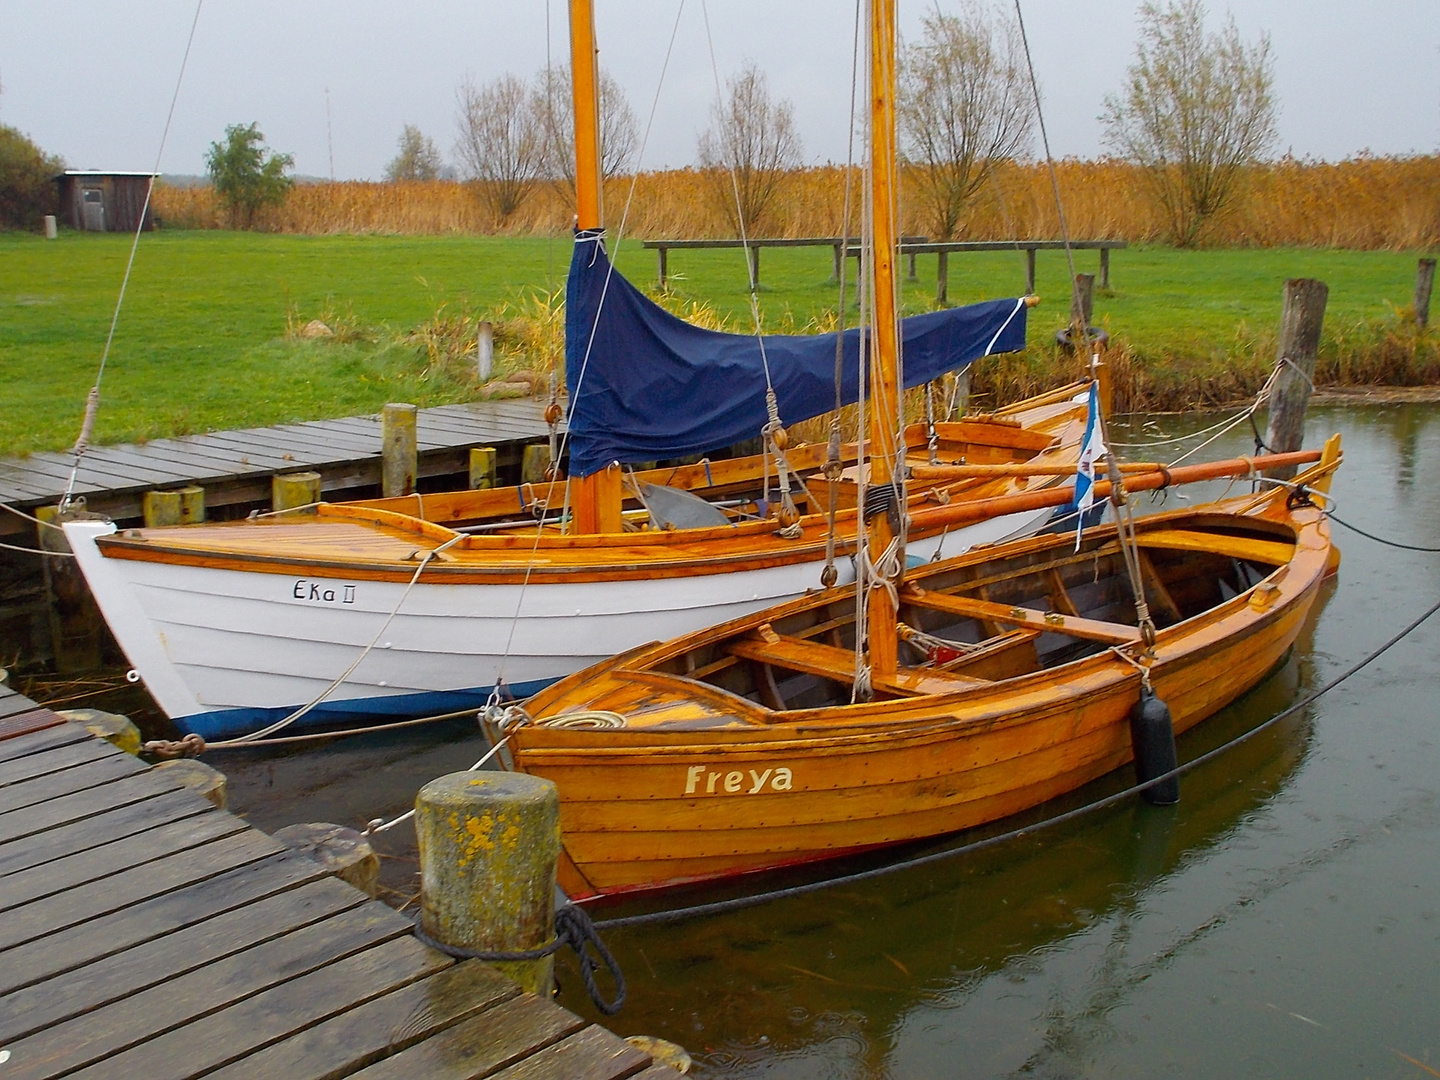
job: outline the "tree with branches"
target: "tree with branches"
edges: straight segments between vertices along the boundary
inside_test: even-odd
[[[930,233],[941,241],[953,239],[962,226],[965,211],[999,163],[1025,152],[1029,148],[1033,111],[1017,24],[999,12],[972,2],[962,4],[959,14],[936,14],[924,17],[922,37],[905,50],[900,71],[898,122],[906,164],[917,183],[930,218]]]
[[[1173,242],[1180,247],[1194,246],[1206,223],[1232,205],[1247,167],[1255,163],[1276,139],[1276,105],[1273,95],[1273,62],[1268,34],[1248,45],[1241,39],[1232,16],[1220,33],[1205,33],[1205,9],[1199,0],[1172,0],[1163,7],[1147,2],[1140,10],[1140,34],[1124,95],[1106,97],[1102,119],[1107,147],[1142,166],[1152,190],[1167,217]]]
[[[295,181],[286,173],[293,165],[293,156],[287,153],[275,153],[269,150],[256,121],[246,125],[227,125],[224,142],[213,142],[206,156],[207,169],[222,206],[230,211],[233,228],[253,228],[256,214],[265,207],[282,205]]]
[[[457,91],[457,154],[463,175],[476,182],[487,205],[501,221],[511,216],[523,204],[545,163],[545,125],[532,93],[525,81],[509,73],[479,88],[468,78]]]
[[[543,173],[573,195],[575,184],[573,92],[571,71],[568,65],[541,69],[535,78],[533,92],[536,106],[543,123],[545,146]],[[636,115],[618,82],[602,68],[599,82],[601,172],[604,178],[626,174],[633,166],[639,145],[639,131]]]
[[[698,159],[710,180],[713,193],[733,228],[752,235],[769,222],[767,216],[788,172],[802,165],[803,146],[795,126],[792,105],[788,100],[772,100],[766,77],[753,61],[747,61],[740,71],[727,80],[724,95],[712,104],[710,126],[698,137]]]
[[[398,142],[398,153],[386,167],[385,174],[387,182],[437,180],[444,166],[442,157],[433,141],[427,137],[415,125],[405,124]]]

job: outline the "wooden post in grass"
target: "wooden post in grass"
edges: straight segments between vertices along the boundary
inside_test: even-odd
[[[321,477],[318,472],[306,471],[272,476],[272,510],[278,512],[306,507],[306,512],[314,513],[313,504],[319,503],[321,495]]]
[[[1282,453],[1300,450],[1303,441],[1305,413],[1313,381],[1328,291],[1325,283],[1315,279],[1290,279],[1285,285],[1277,362],[1280,366],[1271,395],[1266,440],[1269,452]],[[1288,479],[1296,475],[1293,467],[1267,470],[1267,475],[1279,479]]]
[[[1072,308],[1071,313],[1072,323],[1077,324],[1077,329],[1082,332],[1093,322],[1093,305],[1095,278],[1093,274],[1077,273],[1075,277],[1075,285],[1072,297]],[[1077,333],[1074,339],[1077,343],[1081,335]]]
[[[179,490],[163,491],[152,490],[145,493],[142,499],[142,510],[145,527],[173,526],[180,524],[182,512],[182,498]]]
[[[483,952],[517,952],[546,946],[554,937],[556,869],[560,852],[559,797],[554,782],[525,774],[481,770],[448,774],[426,784],[417,795],[415,820],[421,872],[421,928],[431,938],[454,947]],[[532,960],[496,962],[493,966],[531,992],[547,998],[553,985],[554,955]]]
[[[487,320],[479,323],[477,335],[477,377],[481,383],[489,381],[493,372],[493,324]]]
[[[948,304],[948,251],[940,250],[937,254],[937,280],[936,303],[938,307]]]
[[[469,489],[493,489],[497,483],[497,452],[495,447],[472,447],[469,452]]]
[[[1421,258],[1418,263],[1417,280],[1414,298],[1414,306],[1415,320],[1417,327],[1423,330],[1427,327],[1431,296],[1436,266],[1436,258]]]
[[[418,465],[417,442],[417,424],[418,410],[415,405],[406,403],[388,403],[382,409],[382,495],[387,498],[408,495],[414,493]]]

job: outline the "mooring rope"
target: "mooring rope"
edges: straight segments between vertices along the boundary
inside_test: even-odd
[[[721,914],[882,877],[892,873],[930,865],[1016,840],[1078,819],[1121,802],[1203,765],[1304,709],[1372,663],[1440,610],[1439,600],[1378,647],[1314,691],[1249,730],[1167,772],[1061,814],[964,845],[849,874],[757,894],[679,908],[595,921],[597,928],[617,928],[678,922],[698,917]]]

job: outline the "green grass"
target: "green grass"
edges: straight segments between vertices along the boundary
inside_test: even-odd
[[[305,237],[206,231],[143,235],[104,377],[95,441],[116,442],[375,411],[386,401],[405,400],[426,406],[473,398],[476,387],[461,369],[429,365],[424,349],[405,338],[442,308],[484,311],[530,291],[561,288],[569,254],[569,239],[473,237]],[[1132,362],[1178,385],[1192,381],[1199,395],[1231,366],[1268,366],[1285,278],[1315,275],[1331,285],[1326,330],[1332,349],[1386,335],[1413,294],[1414,254],[1303,249],[1186,252],[1136,247],[1112,255],[1112,294],[1096,297],[1096,320],[1130,346]],[[0,234],[0,455],[65,448],[78,433],[86,393],[94,380],[129,250],[129,236],[65,233],[54,243],[23,234]],[[830,249],[766,249],[761,264],[763,318],[772,327],[791,318],[800,326],[835,307]],[[705,301],[737,331],[751,328],[742,255],[732,251],[670,253],[671,289],[676,299]],[[950,258],[951,303],[1017,294],[1024,282],[1024,257],[1018,253],[980,253]],[[1053,364],[1047,342],[1066,317],[1067,274],[1063,252],[1041,252],[1038,290],[1047,302],[1032,315],[1028,366],[1039,378]],[[286,337],[287,315],[301,323],[321,315],[357,330],[344,341],[305,342]],[[654,282],[655,254],[627,243],[616,260],[621,270],[641,285]],[[935,258],[921,257],[919,282],[905,285],[906,311],[927,310],[933,299]],[[1096,252],[1081,252],[1076,269],[1095,271]]]

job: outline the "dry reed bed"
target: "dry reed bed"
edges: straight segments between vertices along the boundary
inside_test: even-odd
[[[1246,176],[1236,206],[1201,235],[1207,247],[1304,246],[1405,250],[1440,246],[1440,156],[1362,157],[1333,164],[1288,159],[1254,168]],[[565,231],[573,220],[569,191],[560,185],[537,181],[523,206],[506,221],[497,221],[473,186],[450,181],[395,183],[344,182],[296,186],[283,207],[262,213],[259,227],[284,233],[541,234]],[[714,177],[698,169],[679,169],[611,180],[606,187],[606,215],[613,229],[644,238],[712,238],[734,235],[714,195]],[[1067,160],[1057,163],[1057,176],[1071,236],[1163,243],[1166,224],[1149,192],[1142,171],[1124,162]],[[972,206],[959,234],[964,239],[1050,238],[1061,235],[1049,175],[1043,164],[1009,164],[1002,168]],[[839,234],[844,220],[845,170],[835,165],[792,172],[757,234],[791,237]],[[209,188],[160,188],[154,201],[163,223],[183,228],[223,228],[228,223]],[[905,232],[929,232],[911,182],[902,195]]]

